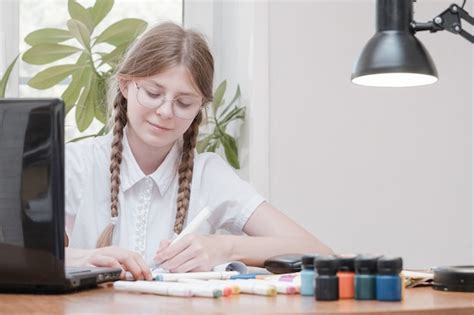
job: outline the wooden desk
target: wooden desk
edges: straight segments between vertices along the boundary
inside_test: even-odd
[[[27,313],[68,314],[78,313],[87,314],[97,313],[108,314],[202,314],[214,313],[227,314],[303,314],[313,313],[322,314],[374,314],[388,311],[391,315],[398,314],[443,314],[470,315],[474,314],[474,293],[459,293],[435,291],[428,287],[422,288],[407,289],[404,302],[391,302],[340,300],[335,302],[316,302],[313,297],[302,297],[298,295],[279,295],[275,297],[266,297],[244,294],[217,299],[205,298],[181,298],[121,292],[114,291],[110,286],[104,286],[96,289],[63,295],[34,295],[0,294],[0,313],[5,314]]]

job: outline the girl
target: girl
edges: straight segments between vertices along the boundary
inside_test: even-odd
[[[113,125],[112,134],[66,145],[66,232],[70,239],[66,264],[74,265],[115,266],[131,272],[136,279],[152,279],[148,265],[157,263],[171,272],[206,271],[221,263],[236,260],[259,267],[268,257],[291,252],[306,252],[328,254],[333,252],[313,236],[268,203],[247,183],[241,180],[227,163],[215,153],[196,154],[195,147],[205,105],[211,101],[214,66],[212,56],[202,35],[171,23],[165,23],[150,29],[131,48],[119,67],[110,90]],[[200,227],[196,234],[189,235],[170,246],[174,233],[179,234],[185,225],[193,219],[204,206],[210,207],[212,213],[208,221]],[[213,234],[219,229],[227,230],[231,234]]]

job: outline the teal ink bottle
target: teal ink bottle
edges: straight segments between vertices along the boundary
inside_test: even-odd
[[[355,300],[371,300],[376,299],[376,281],[377,261],[378,257],[370,255],[361,255],[356,257],[354,262],[355,268]]]
[[[302,270],[300,275],[301,277],[301,283],[300,294],[303,296],[314,296],[315,288],[315,274],[314,265],[315,255],[304,255],[302,258]]]
[[[403,266],[403,262],[401,257],[396,257],[392,258],[383,256],[378,259],[377,264],[376,287],[376,296],[377,300],[384,301],[401,301],[402,297],[402,286],[403,284],[400,276]]]
[[[339,284],[337,275],[338,267],[338,259],[334,256],[319,256],[315,258],[314,265],[315,269],[317,273],[315,280],[315,299],[322,301],[333,301],[339,299]]]

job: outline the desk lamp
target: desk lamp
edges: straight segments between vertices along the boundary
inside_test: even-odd
[[[462,28],[461,18],[474,26],[474,18],[464,10],[465,0],[462,5],[452,4],[444,11],[426,23],[421,23],[413,21],[413,3],[417,0],[376,0],[376,32],[363,49],[353,68],[351,79],[353,83],[366,86],[389,87],[420,86],[434,83],[439,79],[434,62],[425,47],[415,36],[416,32],[425,31],[436,32],[444,30],[460,35],[467,40],[474,44],[474,36]]]

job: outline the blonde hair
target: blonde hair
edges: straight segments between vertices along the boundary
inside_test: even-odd
[[[120,184],[120,167],[122,159],[122,141],[127,120],[127,101],[119,90],[117,76],[122,76],[134,78],[143,78],[158,74],[174,66],[183,65],[188,69],[192,77],[193,82],[204,97],[203,108],[206,102],[212,100],[212,86],[214,70],[213,58],[205,39],[201,34],[191,30],[186,30],[176,24],[168,22],[156,26],[147,31],[129,50],[119,66],[108,90],[109,108],[112,112],[111,127],[113,131],[113,138],[111,146],[111,161],[110,165],[111,183],[111,221],[102,232],[97,241],[96,247],[103,247],[111,245],[114,227],[119,208],[118,196]],[[180,163],[178,169],[178,183],[177,208],[174,231],[179,234],[183,228],[189,205],[193,171],[194,151],[203,114],[200,110],[183,136],[183,148]]]

